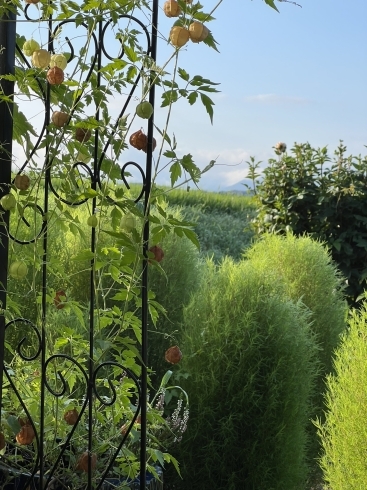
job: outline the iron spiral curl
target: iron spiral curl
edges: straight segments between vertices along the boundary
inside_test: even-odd
[[[43,248],[41,297],[41,328],[36,327],[29,319],[17,318],[6,324],[6,333],[9,333],[9,327],[24,324],[37,336],[31,354],[24,352],[29,343],[28,335],[24,335],[18,342],[16,350],[20,360],[26,364],[38,360],[41,366],[40,372],[41,392],[39,422],[33,420],[31,412],[8,371],[6,365],[1,366],[8,383],[6,387],[13,391],[35,434],[36,451],[29,476],[29,485],[34,484],[33,478],[36,474],[41,490],[49,488],[58,476],[57,470],[79,426],[86,420],[89,430],[86,444],[90,452],[92,445],[93,418],[92,405],[97,400],[101,407],[111,407],[119,401],[114,383],[108,378],[107,385],[111,395],[108,399],[103,397],[99,384],[99,376],[109,369],[121,370],[134,384],[133,395],[136,399],[135,411],[96,485],[97,490],[102,488],[137,419],[141,415],[141,468],[146,466],[146,408],[147,396],[145,352],[142,356],[142,373],[140,378],[123,365],[113,361],[107,361],[95,364],[93,357],[94,299],[93,282],[91,278],[90,317],[89,333],[90,347],[88,358],[82,362],[66,354],[58,353],[49,355],[46,348],[46,332],[49,309],[47,294],[48,229],[49,201],[51,193],[56,200],[69,206],[80,206],[91,200],[87,197],[73,200],[62,195],[54,181],[57,174],[58,157],[73,121],[77,121],[78,114],[88,87],[96,79],[101,82],[101,62],[103,55],[108,61],[122,60],[126,53],[123,41],[118,37],[119,51],[115,57],[108,45],[108,31],[124,20],[138,25],[146,39],[146,47],[140,56],[151,56],[155,63],[154,38],[156,34],[158,2],[153,0],[153,27],[151,36],[143,22],[131,15],[119,15],[117,21],[100,19],[96,23],[93,31],[87,23],[70,18],[55,23],[51,15],[48,19],[30,15],[31,4],[24,7],[24,17],[31,24],[46,23],[48,35],[47,50],[55,55],[55,41],[59,33],[71,26],[86,32],[91,56],[90,67],[79,82],[79,90],[74,99],[65,128],[58,130],[51,126],[52,94],[44,72],[37,72],[24,55],[20,47],[16,46],[18,58],[26,69],[31,71],[44,112],[42,126],[34,143],[27,149],[25,162],[19,167],[17,175],[21,175],[30,165],[34,159],[39,159],[39,153],[45,151],[44,163],[41,170],[44,177],[45,195],[43,207],[37,201],[31,202],[21,201],[25,204],[19,221],[30,230],[31,226],[30,218],[23,213],[29,210],[34,209],[34,215],[42,219],[41,225],[34,224],[34,236],[26,240],[21,239],[6,226],[6,235],[16,244],[29,245],[39,241]],[[85,385],[84,394],[77,419],[65,438],[52,467],[45,468],[44,461],[45,400],[47,396],[54,398],[57,405],[70,391],[64,372],[56,365],[66,363],[78,372]],[[144,65],[138,71],[115,122],[111,124],[108,134],[103,134],[96,128],[93,149],[93,166],[83,163],[76,154],[70,164],[67,176],[79,173],[83,177],[83,184],[87,181],[92,189],[102,188],[104,178],[103,163],[115,137],[127,109],[144,74]],[[148,209],[152,157],[148,150],[146,169],[131,160],[121,166],[121,178],[126,188],[130,189],[126,176],[127,169],[132,166],[138,170],[142,178],[142,187],[137,198],[132,200],[136,203],[144,198],[144,210]],[[76,48],[70,36],[64,35],[64,44],[70,52],[66,58],[69,64],[77,61]],[[146,328],[147,318],[147,299],[143,300],[143,332]],[[147,269],[145,262],[142,289],[144,297],[147,286]],[[95,252],[95,230],[91,229],[91,251]],[[140,488],[145,490],[145,473],[143,470],[140,480]],[[92,489],[92,475],[89,469],[87,488]],[[144,231],[144,247],[147,247],[148,224]],[[95,120],[100,121],[99,108],[96,105]],[[152,140],[152,124],[148,130],[148,137]],[[109,204],[117,204],[111,198],[107,197]],[[93,197],[92,206],[94,210],[97,202]],[[61,99],[61,110],[64,103]]]

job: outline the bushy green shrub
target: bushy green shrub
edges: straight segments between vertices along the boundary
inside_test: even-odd
[[[342,278],[335,265],[328,250],[323,244],[305,236],[297,237],[289,233],[285,236],[266,234],[249,249],[245,252],[245,256],[257,270],[272,276],[283,283],[287,296],[294,301],[300,300],[310,309],[312,316],[312,329],[317,337],[320,348],[319,355],[321,363],[320,367],[319,400],[322,405],[323,379],[326,373],[332,372],[332,355],[339,342],[341,333],[345,330],[346,322],[347,305],[343,296]]]
[[[333,354],[339,343],[341,333],[345,331],[346,325],[347,304],[343,297],[341,284],[342,280],[336,268],[326,247],[306,236],[297,237],[289,233],[285,236],[265,234],[245,255],[254,268],[272,277],[283,284],[286,296],[294,301],[301,300],[310,310],[312,323],[311,328],[316,337],[319,349],[318,354],[320,363],[313,402],[313,417],[321,416],[323,412],[323,397],[326,375],[331,372],[333,367],[332,362]],[[319,443],[314,426],[310,421],[309,428],[311,441],[309,455],[310,461],[314,463],[314,471],[318,470],[314,460],[319,451]]]
[[[367,431],[366,421],[367,417],[367,306],[365,302],[360,312],[354,311],[351,316],[349,323],[349,331],[343,337],[341,345],[335,354],[335,374],[328,377],[325,404],[327,408],[325,424],[318,420],[316,424],[319,430],[323,452],[320,462],[325,481],[330,484],[332,490],[361,490],[366,488],[367,476],[366,451]]]
[[[308,144],[296,144],[289,153],[284,153],[277,159],[271,159],[264,171],[264,177],[257,187],[258,214],[254,221],[255,228],[260,234],[266,231],[282,233],[292,231],[295,235],[300,236],[306,233],[315,238],[326,242],[330,248],[333,258],[347,280],[346,294],[351,305],[356,305],[359,297],[366,287],[367,270],[365,258],[367,251],[367,209],[365,204],[367,199],[367,157],[345,156],[346,148],[341,142],[335,153],[335,157],[332,162],[326,148],[315,149]],[[257,164],[249,163],[253,168]]]
[[[189,372],[186,387],[190,395],[190,416],[188,430],[178,448],[184,481],[176,483],[176,488],[192,488],[226,490],[300,490],[307,476],[306,450],[308,438],[306,428],[311,413],[310,404],[317,367],[317,346],[309,325],[309,312],[303,305],[286,299],[280,284],[278,294],[276,284],[262,272],[252,268],[249,261],[236,263],[227,258],[218,269],[211,261],[203,274],[200,290],[185,311],[184,348],[183,368]]]

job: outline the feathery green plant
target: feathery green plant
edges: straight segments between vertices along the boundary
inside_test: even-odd
[[[329,484],[333,490],[361,490],[366,487],[367,477],[366,452],[367,430],[366,423],[367,411],[367,304],[365,301],[360,311],[353,311],[349,320],[349,331],[344,334],[341,344],[335,355],[335,374],[328,377],[325,404],[327,408],[325,423],[319,419],[315,423],[320,436],[323,453],[320,459],[320,465],[323,471],[325,481]]]
[[[306,452],[308,441],[306,428],[311,412],[310,402],[317,370],[317,346],[310,327],[310,314],[303,304],[286,299],[281,284],[276,283],[262,271],[252,268],[249,261],[236,263],[227,258],[218,269],[211,261],[203,274],[200,290],[185,311],[184,352],[183,368],[189,372],[186,387],[190,394],[190,424],[179,449],[184,482],[177,482],[177,488],[199,488],[203,490],[236,490],[243,488],[250,490],[300,490],[307,476]]]

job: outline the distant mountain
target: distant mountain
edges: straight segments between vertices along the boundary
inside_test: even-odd
[[[229,192],[236,193],[245,194],[249,193],[253,186],[252,184],[252,180],[250,179],[243,179],[243,180],[237,183],[230,186],[228,186],[221,190],[221,192]],[[250,190],[244,185],[244,184],[248,185],[250,189]]]

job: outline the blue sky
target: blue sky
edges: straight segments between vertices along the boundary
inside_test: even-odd
[[[279,14],[260,0],[223,0],[214,14],[216,20],[207,24],[218,43],[220,54],[202,44],[188,43],[180,52],[179,65],[192,75],[198,74],[220,84],[220,93],[211,95],[215,103],[213,127],[200,101],[191,107],[185,100],[174,105],[169,134],[175,133],[178,143],[178,155],[191,153],[195,162],[203,169],[214,158],[218,164],[202,178],[200,187],[209,190],[222,190],[244,179],[247,172],[246,160],[251,156],[266,163],[274,154],[272,148],[279,141],[285,142],[289,148],[296,142],[301,143],[308,142],[316,147],[327,145],[332,154],[340,139],[344,140],[350,154],[366,154],[367,136],[367,0],[299,0],[301,8],[290,3],[276,2]],[[163,64],[175,49],[163,39],[158,44],[158,64]],[[175,19],[168,19],[160,10],[159,27],[161,35],[166,38]],[[128,149],[121,164],[131,160],[144,164],[144,153]],[[162,127],[165,111],[159,108],[159,93],[154,120]],[[201,0],[205,12],[210,12],[217,4],[219,0]],[[167,170],[160,175],[158,182],[169,183],[169,175]],[[36,24],[32,35],[39,36]],[[19,30],[27,29],[31,27],[21,24]],[[112,109],[117,113],[117,100]]]
[[[204,166],[214,157],[219,165],[203,176],[201,183],[203,189],[219,190],[236,183],[246,176],[246,160],[252,155],[265,162],[274,155],[272,147],[277,141],[285,141],[290,148],[295,143],[309,142],[314,146],[328,146],[331,154],[342,138],[351,154],[367,154],[367,91],[367,0],[299,0],[302,8],[286,3],[276,2],[279,14],[260,0],[224,0],[215,13],[216,20],[208,25],[219,45],[220,55],[202,44],[198,45],[191,43],[184,47],[179,64],[191,74],[199,74],[220,84],[221,93],[212,97],[215,102],[214,123],[212,127],[203,107],[180,104],[173,119],[171,128],[176,134],[182,153],[191,152],[198,166]],[[172,20],[160,17],[160,31],[169,30]],[[218,3],[213,0],[201,0],[207,12]],[[161,42],[160,55],[165,54],[167,47]]]

